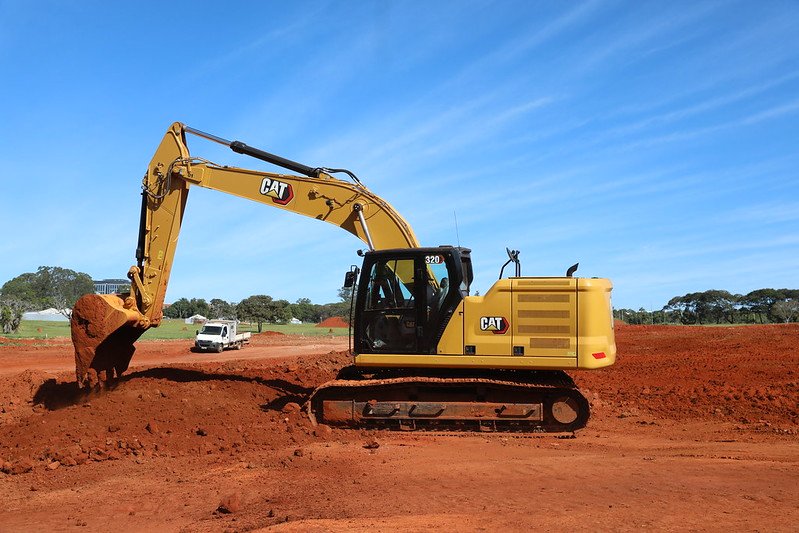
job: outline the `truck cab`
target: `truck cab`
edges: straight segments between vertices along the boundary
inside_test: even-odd
[[[201,329],[196,332],[195,349],[198,351],[212,351],[221,352],[225,349],[229,348],[240,349],[244,344],[248,344],[250,339],[250,332],[237,333],[237,322],[233,320],[215,320],[206,322]]]

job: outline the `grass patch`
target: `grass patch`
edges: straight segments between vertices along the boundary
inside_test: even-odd
[[[141,339],[194,339],[196,331],[203,326],[197,324],[187,324],[181,319],[165,319],[159,327],[150,329],[142,335]],[[313,336],[323,336],[330,335],[331,329],[334,336],[348,336],[348,328],[320,328],[313,324],[263,324],[262,331],[274,331],[290,335]],[[257,333],[257,324],[242,322],[239,326],[239,332],[248,332]]]
[[[23,320],[17,332],[9,334],[0,335],[12,339],[18,338],[31,339],[68,338],[71,336],[69,322],[47,321],[33,321]],[[187,324],[181,319],[164,319],[159,327],[149,329],[140,338],[146,340],[171,339],[194,339],[197,330],[202,326],[195,324]],[[330,328],[318,327],[314,324],[263,324],[263,331],[275,331],[290,335],[313,336],[327,336],[331,334],[335,336],[348,336],[348,328]],[[257,324],[245,323],[239,323],[240,331],[257,332]]]
[[[68,321],[36,321],[22,320],[19,328],[16,333],[0,334],[0,336],[8,338],[43,339],[65,337],[70,337],[70,325]]]
[[[263,324],[263,331],[274,331],[290,335],[313,336],[327,336],[331,334],[334,336],[347,336],[349,332],[349,328],[335,328],[317,327],[316,324]],[[241,331],[246,331],[257,332],[257,324],[250,324],[244,323]]]

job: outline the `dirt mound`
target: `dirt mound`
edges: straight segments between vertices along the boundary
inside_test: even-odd
[[[316,325],[316,327],[331,328],[348,328],[349,324],[347,320],[343,317],[330,317]]]
[[[285,334],[281,332],[269,330],[268,330],[257,333],[253,333],[253,336],[267,337],[274,336],[284,336]]]
[[[36,393],[49,377],[45,372],[31,370],[27,370],[13,377],[0,377],[0,426],[4,426],[21,419],[32,414],[33,410],[32,400]]]
[[[731,421],[749,427],[777,427],[799,429],[799,353],[794,349],[799,341],[799,324],[782,325],[727,327],[637,326],[629,325],[617,331],[618,358],[615,366],[599,371],[582,371],[573,373],[580,387],[596,393],[600,403],[613,405],[618,416],[645,414],[677,420],[695,419]]]
[[[334,352],[326,356],[316,356],[313,361],[300,361],[254,369],[245,367],[241,362],[215,363],[150,369],[132,372],[122,378],[112,391],[88,392],[79,389],[73,380],[44,380],[38,375],[22,375],[8,404],[33,403],[47,416],[24,419],[18,424],[6,427],[0,440],[0,463],[46,465],[56,462],[66,466],[126,458],[149,459],[157,457],[216,456],[243,457],[260,449],[303,444],[315,440],[314,429],[304,415],[297,410],[284,409],[286,404],[303,404],[316,384],[332,379],[337,369],[347,363],[347,354]]]

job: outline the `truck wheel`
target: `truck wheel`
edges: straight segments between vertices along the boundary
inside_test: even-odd
[[[220,344],[217,348],[217,350],[216,348],[217,353],[222,353],[223,349],[223,345]]]

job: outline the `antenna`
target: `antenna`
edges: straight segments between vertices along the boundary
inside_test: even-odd
[[[459,232],[458,228],[457,215],[455,210],[453,210],[454,219],[455,223],[456,234],[457,244],[460,248]]]

